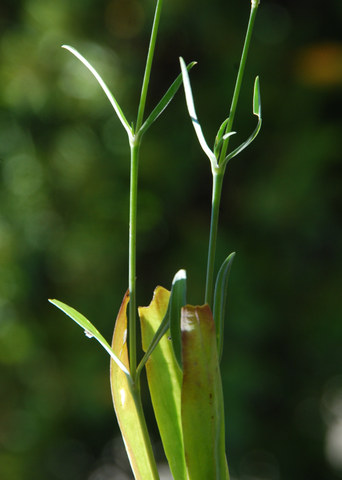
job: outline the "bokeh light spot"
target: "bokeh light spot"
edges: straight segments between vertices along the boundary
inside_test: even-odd
[[[328,43],[321,43],[308,46],[300,50],[296,59],[296,71],[298,79],[304,83],[313,86],[325,86],[342,85],[342,43]]]

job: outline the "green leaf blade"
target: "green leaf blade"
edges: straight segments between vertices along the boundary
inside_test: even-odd
[[[179,270],[174,277],[172,284],[172,287],[170,301],[170,331],[172,343],[173,350],[178,364],[181,369],[182,367],[182,351],[181,328],[181,309],[186,303],[186,274],[185,270]]]
[[[179,74],[178,76],[161,99],[140,128],[139,132],[142,136],[147,130],[155,121],[162,113],[167,107],[172,100],[175,95],[180,87],[182,83],[182,74]],[[196,62],[192,62],[186,67],[188,71],[196,64]]]
[[[223,351],[224,335],[224,321],[226,302],[227,294],[227,290],[228,280],[233,260],[235,256],[235,251],[226,258],[221,267],[218,273],[215,286],[214,297],[213,315],[215,323],[216,329],[217,347],[219,360],[221,360]]]
[[[83,315],[75,309],[60,301],[55,299],[49,299],[49,302],[58,308],[62,311],[80,326],[84,329],[85,333],[89,338],[94,337],[102,346],[109,354],[119,367],[126,375],[130,375],[128,370],[115,354],[109,344],[92,323]]]
[[[260,86],[260,82],[259,77],[258,75],[255,79],[254,87],[253,100],[253,114],[259,117],[260,118],[262,117],[261,110],[261,103]]]
[[[262,118],[261,101],[260,92],[259,77],[257,76],[255,80],[254,86],[253,99],[253,114],[258,117],[258,122],[256,128],[247,140],[225,157],[223,164],[226,165],[228,162],[251,144],[257,136],[260,131],[262,123]]]
[[[217,163],[216,158],[214,154],[210,149],[206,141],[203,133],[202,128],[199,122],[195,108],[191,86],[187,68],[183,58],[180,57],[180,62],[182,75],[183,79],[183,83],[188,111],[190,117],[196,134],[199,142],[202,149],[209,159],[213,167],[217,168]]]
[[[219,150],[221,146],[223,141],[223,137],[227,124],[229,120],[229,117],[223,121],[216,135],[214,145],[214,151],[213,149],[216,158],[218,158]]]
[[[100,75],[90,63],[74,48],[68,45],[63,45],[62,48],[66,49],[71,53],[90,71],[97,81],[101,87],[108,99],[115,111],[118,117],[126,131],[130,140],[133,138],[133,134],[132,129],[127,120],[120,106],[117,101]]]

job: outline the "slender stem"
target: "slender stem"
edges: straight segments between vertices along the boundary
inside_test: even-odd
[[[138,110],[137,121],[135,129],[136,134],[130,142],[131,154],[130,187],[129,227],[129,286],[130,300],[128,308],[129,336],[129,350],[130,368],[133,381],[135,381],[137,363],[136,340],[136,232],[137,210],[138,165],[139,161],[139,152],[141,139],[139,135],[139,130],[143,122],[146,100],[150,77],[155,47],[163,0],[157,0],[149,47],[148,52],[140,99]]]
[[[138,417],[138,420],[140,424],[140,430],[143,436],[143,440],[148,458],[148,462],[150,469],[150,475],[149,479],[154,480],[159,480],[159,476],[154,456],[150,438],[142,405],[140,391],[139,381],[134,384],[130,384],[131,390],[131,394],[135,404]]]
[[[214,283],[214,270],[216,250],[216,244],[218,225],[220,200],[221,198],[222,186],[225,168],[221,163],[225,159],[230,139],[229,135],[223,143],[217,169],[213,169],[212,209],[208,253],[207,274],[206,279],[205,302],[211,306],[212,302]],[[232,130],[243,77],[249,48],[257,10],[259,4],[259,0],[252,0],[249,20],[243,48],[237,77],[230,109],[229,119],[226,127],[225,134],[230,133]]]
[[[211,217],[208,253],[207,270],[206,278],[205,301],[212,308],[212,302],[214,282],[214,271],[216,248],[220,204],[224,174],[224,169],[220,169],[213,172],[212,202]]]
[[[249,20],[243,48],[238,72],[231,104],[229,118],[226,129],[226,133],[230,133],[232,130],[238,101],[242,82],[249,49],[252,33],[259,2],[258,0],[252,0]],[[220,156],[219,164],[225,159],[229,143],[230,137],[228,137],[223,143]]]
[[[140,99],[138,111],[136,128],[136,132],[138,132],[143,122],[147,94],[149,83],[154,53],[160,18],[163,0],[158,0],[157,2],[151,35],[148,53],[143,81]]]
[[[140,142],[137,143],[131,142],[131,156],[130,179],[130,196],[129,219],[129,289],[130,299],[128,307],[129,313],[128,317],[129,321],[129,354],[131,374],[134,382],[136,371],[137,358],[136,351],[136,232],[137,210],[138,169],[139,157]]]

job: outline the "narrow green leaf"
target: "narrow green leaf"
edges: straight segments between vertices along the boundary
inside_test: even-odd
[[[121,370],[113,360],[110,364],[110,372],[111,388],[114,406],[117,418],[126,449],[134,475],[135,480],[159,480],[157,468],[154,458],[151,444],[142,408],[139,391],[132,382],[130,377],[125,376]],[[116,320],[112,344],[113,351],[114,351],[127,370],[129,370],[129,365],[127,341],[127,305],[129,301],[128,291],[124,298]]]
[[[222,138],[227,124],[229,120],[229,116],[228,118],[224,120],[219,129],[215,138],[214,147],[214,153],[216,158],[218,158],[219,151],[220,147],[222,144],[223,138]]]
[[[259,82],[259,77],[257,76],[255,80],[254,86],[253,103],[253,114],[258,117],[258,122],[256,128],[247,140],[225,157],[223,164],[225,165],[233,158],[246,148],[255,139],[259,132],[262,124],[261,105],[260,89]]]
[[[224,320],[226,303],[227,291],[228,280],[231,267],[233,260],[235,256],[235,251],[226,258],[221,267],[218,273],[216,281],[214,296],[214,301],[213,314],[216,327],[217,348],[218,352],[218,357],[221,361],[223,351],[224,335]]]
[[[229,137],[237,133],[234,131],[230,132],[229,132],[223,135],[222,140],[225,140]]]
[[[174,479],[179,480],[189,480],[186,474],[181,421],[181,391],[182,375],[174,355],[170,338],[165,334],[160,340],[147,360],[146,369],[148,384],[154,411],[165,453]],[[148,307],[139,307],[138,311],[141,323],[142,345],[146,353],[160,327],[167,315],[170,297],[170,291],[158,286],[155,290],[152,302]]]
[[[170,301],[170,330],[173,350],[178,364],[181,369],[182,367],[182,352],[181,329],[181,309],[186,303],[186,274],[185,270],[179,270],[174,277],[172,284],[172,287]]]
[[[185,455],[187,467],[188,478],[192,480],[228,480],[229,476],[225,453],[225,427],[223,395],[217,351],[215,325],[210,308],[207,304],[203,306],[195,306],[187,305],[182,308],[181,326],[182,330],[183,375],[182,392],[182,423]]]
[[[224,140],[233,135],[237,133],[234,131],[229,132],[225,134],[224,133],[226,127],[229,120],[229,116],[221,125],[216,136],[214,146],[214,153],[216,158],[220,157],[219,156],[220,148]]]
[[[147,96],[148,89],[150,80],[151,70],[153,61],[156,42],[160,19],[163,0],[157,0],[155,10],[154,17],[150,39],[143,80],[138,109],[136,124],[136,132],[138,132],[143,122],[145,108]]]
[[[62,47],[70,52],[84,64],[87,69],[91,72],[103,90],[116,113],[118,117],[126,131],[128,135],[129,139],[132,139],[133,135],[132,129],[129,124],[121,108],[115,98],[102,78],[92,65],[74,48],[68,45],[63,45]]]
[[[182,74],[179,75],[164,95],[157,105],[150,114],[141,127],[139,132],[142,136],[146,131],[152,124],[161,114],[165,109],[171,101],[181,85],[182,81]],[[196,63],[192,61],[187,67],[188,72]]]
[[[256,115],[261,118],[261,103],[260,88],[260,84],[259,77],[258,75],[255,79],[254,87],[253,102],[253,111],[254,115]]]
[[[210,149],[204,137],[200,123],[199,123],[195,108],[192,92],[190,81],[187,69],[183,58],[180,58],[180,62],[183,79],[183,83],[188,111],[193,124],[193,126],[199,142],[204,152],[208,157],[211,163],[213,168],[218,167],[215,155]]]
[[[137,371],[138,376],[141,372],[149,357],[169,328],[170,330],[174,352],[178,363],[181,369],[181,338],[180,317],[181,307],[185,305],[186,301],[186,274],[185,270],[179,270],[174,277],[172,284],[170,298],[165,315],[154,335],[154,336],[145,352],[145,354],[139,364]]]
[[[84,329],[86,336],[90,338],[94,337],[110,355],[112,359],[116,362],[118,366],[126,375],[130,375],[128,370],[115,354],[111,347],[105,339],[88,319],[76,310],[64,303],[55,299],[49,299],[49,302],[54,305],[62,311],[74,321]]]

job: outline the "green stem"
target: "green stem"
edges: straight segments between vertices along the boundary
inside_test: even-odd
[[[137,200],[138,178],[138,170],[139,156],[140,142],[132,142],[131,147],[130,185],[129,229],[129,289],[130,299],[128,307],[129,335],[129,351],[130,369],[133,380],[135,380],[137,359],[136,344],[136,234],[137,212]]]
[[[232,130],[238,101],[242,82],[249,49],[253,28],[258,7],[259,3],[259,0],[252,0],[249,20],[243,48],[238,72],[231,104],[229,118],[226,129],[225,133],[230,133]],[[219,160],[219,164],[225,159],[229,143],[230,137],[228,137],[223,143]]]
[[[211,217],[208,253],[207,270],[206,278],[205,301],[212,309],[212,302],[214,282],[214,271],[216,248],[218,225],[220,204],[224,174],[224,169],[219,169],[213,172],[212,202]]]
[[[151,443],[151,441],[147,427],[142,405],[141,400],[140,391],[136,396],[136,402],[137,410],[139,415],[141,427],[142,433],[143,431],[144,439],[149,458],[149,462],[151,469],[151,480],[159,480],[159,475]]]
[[[159,24],[160,19],[163,0],[158,0],[157,2],[151,35],[148,53],[143,81],[140,99],[137,118],[136,128],[136,132],[138,132],[143,122],[146,100],[150,77],[155,47]]]
[[[136,232],[137,210],[138,165],[139,161],[139,154],[141,139],[139,132],[141,126],[143,122],[147,94],[151,71],[162,6],[162,0],[157,0],[149,47],[148,52],[140,99],[134,138],[130,141],[131,155],[130,186],[129,228],[129,287],[130,299],[128,309],[129,339],[129,357],[131,374],[134,382],[136,375],[137,360],[136,343]]]
[[[130,383],[130,391],[133,398],[135,404],[138,417],[138,420],[140,424],[140,429],[143,435],[143,440],[146,450],[148,458],[148,462],[150,469],[150,480],[158,480],[160,479],[157,468],[152,447],[151,442],[150,436],[148,431],[145,417],[143,409],[141,400],[140,387],[140,382],[138,381],[135,383]]]
[[[219,215],[219,210],[225,166],[222,165],[227,153],[230,137],[227,137],[223,143],[218,163],[219,167],[213,170],[213,180],[212,203],[211,221],[210,230],[206,281],[205,298],[205,303],[212,307],[212,301],[214,285],[214,272],[216,249],[216,244]],[[243,48],[237,77],[233,94],[229,117],[225,132],[226,134],[232,132],[233,124],[235,116],[241,87],[249,48],[257,10],[259,4],[259,0],[252,0],[249,20]]]

